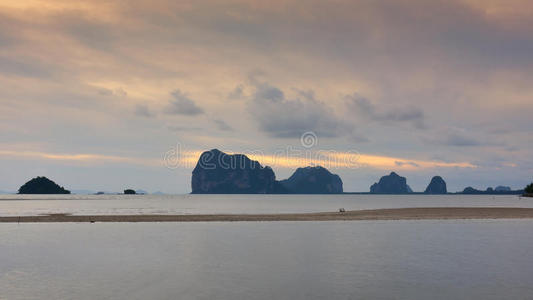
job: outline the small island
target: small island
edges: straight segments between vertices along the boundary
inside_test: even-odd
[[[424,192],[426,194],[447,194],[447,188],[446,183],[442,177],[440,176],[434,176],[431,180],[429,184]]]
[[[137,194],[135,190],[131,189],[125,189],[124,192],[125,195],[133,195]]]
[[[326,168],[319,166],[310,167],[309,166],[304,168],[298,168],[288,179],[282,180],[279,183],[285,188],[287,193],[300,194],[338,194],[343,193],[343,182],[339,176],[330,172]]]
[[[524,190],[515,190],[507,189],[507,187],[498,186],[496,189],[489,187],[485,190],[479,190],[470,186],[465,188],[462,192],[458,192],[455,194],[476,195],[520,195],[524,194]]]
[[[380,178],[379,182],[374,183],[370,188],[370,194],[405,194],[412,193],[412,190],[407,184],[406,178],[401,176],[394,172],[392,172],[388,175],[384,176]]]
[[[523,196],[528,197],[533,197],[533,183],[529,184],[524,190],[524,192]]]
[[[65,189],[57,184],[53,181],[43,176],[41,176],[34,178],[27,182],[18,189],[18,194],[70,194],[71,192]]]

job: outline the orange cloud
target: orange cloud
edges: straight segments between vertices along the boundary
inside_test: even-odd
[[[320,165],[329,169],[354,169],[367,167],[372,168],[388,170],[410,170],[436,168],[477,168],[474,164],[467,162],[445,162],[425,160],[413,160],[395,157],[361,154],[354,152],[321,151],[313,152],[307,151],[293,152],[281,151],[275,154],[267,154],[260,151],[251,151],[249,152],[243,151],[250,159],[259,161],[262,165],[277,168],[296,168],[306,166],[316,166]],[[173,165],[188,168],[193,168],[202,152],[200,151],[190,151],[182,153],[176,157],[171,157],[175,160],[167,160],[167,163],[172,161]],[[226,153],[232,154],[230,151]]]
[[[144,159],[129,157],[95,154],[62,154],[41,152],[29,151],[18,151],[0,150],[0,156],[23,159],[49,160],[69,162],[86,163],[117,163],[136,164],[148,166],[153,166],[162,165],[161,160]]]
[[[257,151],[245,153],[250,159],[259,161],[262,165],[277,168],[294,168],[306,166],[323,166],[329,169],[353,169],[365,167],[388,170],[392,169],[399,170],[410,170],[434,168],[476,168],[476,166],[468,162],[444,162],[420,160],[412,160],[394,157],[361,154],[354,152],[321,151],[313,152],[308,151],[292,152],[281,151],[276,154],[267,154]],[[64,154],[24,151],[0,151],[0,156],[28,159],[49,160],[82,163],[120,163],[150,166],[165,166],[171,169],[178,168],[194,168],[202,151],[186,151],[171,149],[159,159],[130,157],[98,154]]]

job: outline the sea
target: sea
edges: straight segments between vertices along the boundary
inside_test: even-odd
[[[533,198],[520,197],[516,195],[423,195],[419,194],[411,195],[381,195],[359,194],[323,195],[207,195],[185,194],[183,195],[0,195],[0,216],[26,216],[57,213],[64,213],[76,215],[124,215],[147,214],[200,214],[285,213],[332,212],[342,208],[350,210],[415,207],[533,207]]]
[[[275,222],[122,223],[0,223],[0,299],[533,299],[533,220],[501,220],[446,220]],[[432,196],[420,195],[188,195],[165,196],[137,195],[54,196],[36,195],[31,196],[1,195],[0,200],[0,215],[5,216],[57,213],[84,214],[199,214],[222,213],[281,213],[335,211],[342,207],[348,210],[405,207],[488,207],[533,207],[533,198],[521,198],[517,196],[453,195]]]

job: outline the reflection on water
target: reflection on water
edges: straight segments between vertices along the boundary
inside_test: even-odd
[[[464,195],[170,195],[166,196],[152,195],[90,195],[0,195],[0,215],[4,216],[23,215],[33,215],[53,213],[68,213],[82,215],[119,214],[203,214],[230,213],[287,213],[336,211],[342,207],[348,210],[411,207],[460,206],[533,207],[533,198],[520,198],[516,196]]]
[[[533,296],[533,259],[532,220],[472,221],[398,221],[227,223],[111,223],[83,224],[0,224],[0,298],[5,299],[525,299]]]

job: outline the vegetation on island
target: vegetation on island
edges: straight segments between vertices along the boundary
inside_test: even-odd
[[[125,189],[124,192],[124,194],[131,195],[137,194],[136,193],[136,191],[132,189]]]
[[[524,195],[528,196],[533,197],[533,183],[529,184],[524,190]]]
[[[70,191],[65,189],[57,184],[53,181],[45,177],[39,177],[34,178],[27,182],[18,189],[18,194],[70,194]]]

